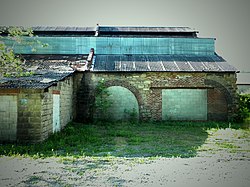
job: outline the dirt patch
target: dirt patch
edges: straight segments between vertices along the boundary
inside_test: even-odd
[[[219,155],[215,155],[211,157],[177,158],[146,158],[116,158],[112,157],[102,158],[93,158],[87,157],[76,159],[68,157],[63,159],[55,158],[37,159],[5,157],[0,157],[0,180],[1,186],[217,186],[248,187],[250,183],[250,159],[246,158],[237,159],[229,155],[224,155],[224,158]]]

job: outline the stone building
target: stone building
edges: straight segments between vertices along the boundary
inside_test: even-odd
[[[248,72],[240,72],[242,73],[238,73],[237,76],[237,85],[239,94],[250,94],[250,73]]]
[[[32,76],[25,78],[3,78],[0,83],[0,128],[1,132],[0,140],[5,141],[36,142],[46,139],[49,134],[60,130],[70,121],[85,122],[100,118],[100,111],[93,110],[96,94],[96,88],[101,80],[109,93],[108,99],[111,105],[105,113],[109,115],[110,120],[127,120],[132,116],[140,121],[185,120],[197,121],[218,120],[229,121],[237,109],[237,97],[236,74],[237,70],[215,52],[215,38],[201,38],[197,36],[198,31],[185,27],[110,27],[98,26],[94,27],[33,27],[34,33],[39,36],[39,40],[44,43],[48,43],[48,47],[43,48],[38,45],[34,46],[37,50],[33,51],[30,46],[19,44],[15,46],[15,53],[22,54],[28,67],[36,73]],[[7,44],[11,45],[11,41],[4,39]],[[26,37],[27,42],[33,39]]]

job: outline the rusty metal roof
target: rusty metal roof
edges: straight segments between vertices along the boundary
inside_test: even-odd
[[[184,55],[96,55],[93,71],[96,72],[153,72],[151,71],[160,72],[237,72],[237,69],[232,66],[221,57],[216,54],[214,55],[206,56]]]

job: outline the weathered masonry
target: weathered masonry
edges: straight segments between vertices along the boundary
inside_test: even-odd
[[[15,45],[15,53],[22,54],[26,61],[27,67],[36,72],[33,77],[17,79],[11,78],[2,78],[0,85],[0,98],[1,104],[0,109],[1,141],[15,141],[34,142],[46,139],[49,134],[60,130],[71,120],[82,122],[91,121],[100,117],[101,113],[93,109],[96,96],[96,88],[101,80],[109,93],[108,99],[111,105],[107,112],[110,120],[128,120],[132,114],[134,118],[142,121],[181,120],[203,121],[212,120],[229,120],[237,110],[237,104],[236,69],[215,52],[215,38],[199,38],[196,30],[185,27],[108,27],[98,26],[94,27],[34,27],[33,29],[39,40],[44,43],[48,43],[48,47],[44,48],[34,42],[35,52],[25,43]],[[11,45],[12,41],[4,39],[5,43]],[[25,42],[33,39],[26,37]]]

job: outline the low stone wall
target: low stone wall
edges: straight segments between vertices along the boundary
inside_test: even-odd
[[[237,109],[237,98],[236,75],[233,73],[190,73],[178,72],[174,73],[168,72],[158,72],[136,73],[129,72],[123,73],[93,73],[89,72],[84,74],[82,87],[82,91],[78,93],[78,101],[81,107],[78,108],[78,116],[84,116],[77,119],[79,121],[85,121],[92,118],[90,108],[94,101],[95,95],[95,88],[100,80],[104,79],[107,87],[114,86],[121,86],[130,90],[135,96],[138,102],[139,108],[139,118],[144,121],[151,120],[158,121],[162,121],[162,89],[169,89],[187,88],[192,89],[207,89],[207,120],[229,120]]]

